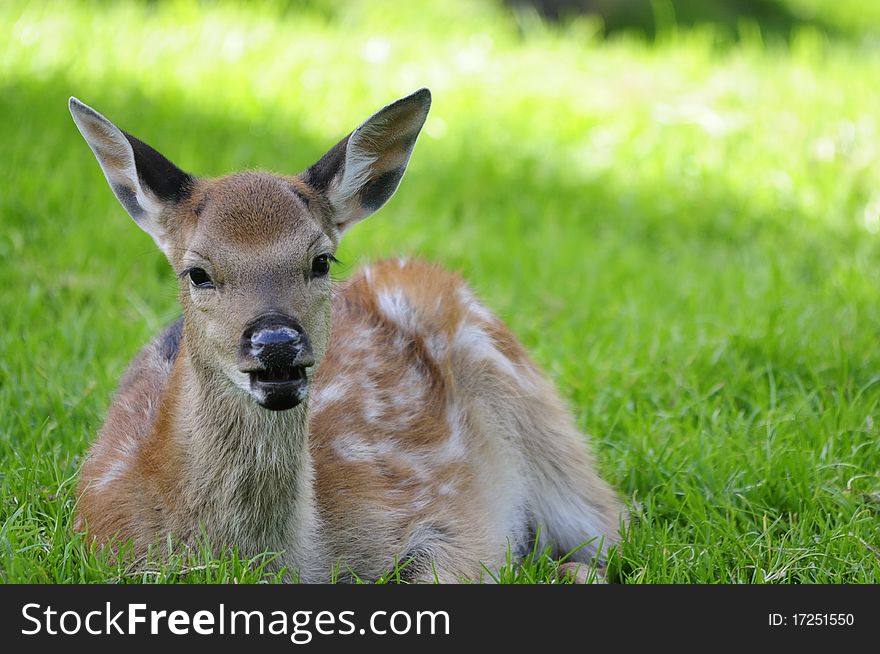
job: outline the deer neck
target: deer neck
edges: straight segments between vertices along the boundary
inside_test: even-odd
[[[261,407],[226,380],[219,379],[189,356],[179,356],[175,366],[179,381],[173,432],[183,463],[181,493],[191,523],[182,527],[204,529],[214,547],[237,547],[242,555],[251,556],[265,552],[282,553],[278,562],[307,577],[311,568],[309,562],[317,557],[317,530],[313,483],[314,476],[308,443],[309,425],[307,401],[287,411],[271,411]],[[188,352],[184,344],[181,354]]]

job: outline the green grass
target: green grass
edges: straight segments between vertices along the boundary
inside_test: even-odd
[[[672,31],[651,42],[628,32],[602,41],[592,19],[548,28],[526,12],[515,18],[493,4],[463,1],[436,3],[277,3],[256,9],[230,3],[3,3],[0,13],[0,373],[0,580],[13,582],[178,581],[272,581],[259,562],[199,553],[136,575],[90,551],[71,528],[76,473],[127,360],[177,312],[174,279],[161,255],[119,207],[66,111],[67,97],[76,95],[192,172],[209,175],[254,166],[288,172],[301,170],[378,107],[424,84],[434,90],[434,107],[401,190],[384,210],[352,231],[340,251],[342,277],[364,261],[388,255],[420,255],[459,270],[523,340],[569,401],[583,430],[592,434],[601,470],[632,507],[632,526],[607,572],[610,582],[848,583],[880,581],[880,64],[876,21],[830,36],[807,24],[776,42],[745,22],[734,41],[709,26]],[[553,565],[537,552],[525,566],[502,570],[500,581],[527,582],[552,579]],[[803,0],[795,4],[818,12],[821,3]]]

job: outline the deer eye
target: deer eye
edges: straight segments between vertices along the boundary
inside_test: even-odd
[[[313,277],[319,277],[327,275],[330,270],[330,264],[333,259],[332,255],[326,254],[322,254],[313,259],[311,271]]]
[[[214,288],[214,285],[210,277],[203,268],[192,268],[188,270],[188,275],[191,283],[194,287],[201,288]]]

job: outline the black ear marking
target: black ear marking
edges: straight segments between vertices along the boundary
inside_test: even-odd
[[[405,166],[400,167],[383,173],[366,184],[359,193],[362,206],[368,211],[373,212],[382,206],[393,194],[399,185],[405,171]]]
[[[326,193],[334,177],[341,176],[344,172],[347,146],[351,133],[341,140],[332,148],[317,162],[307,169],[304,175],[304,181],[317,191],[321,193]]]
[[[133,150],[137,172],[144,184],[148,188],[161,200],[171,202],[179,202],[187,198],[193,189],[193,180],[192,176],[184,172],[153,148],[123,130],[124,135],[130,144]]]

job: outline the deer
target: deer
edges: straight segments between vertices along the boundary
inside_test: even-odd
[[[626,516],[619,496],[598,473],[590,446],[562,397],[505,324],[485,306],[459,275],[420,259],[389,259],[367,264],[340,283],[330,273],[340,238],[355,224],[379,210],[397,190],[431,106],[431,93],[424,87],[376,112],[302,173],[293,176],[253,170],[210,179],[192,175],[73,96],[69,111],[120,204],[163,252],[176,276],[182,315],[137,354],[124,373],[82,467],[76,492],[75,527],[97,544],[142,560],[164,542],[194,548],[205,538],[218,551],[233,547],[247,557],[275,552],[272,565],[291,571],[298,581],[375,580],[397,565],[401,581],[445,583],[487,579],[484,574],[539,548],[571,563],[601,568],[620,537]]]

